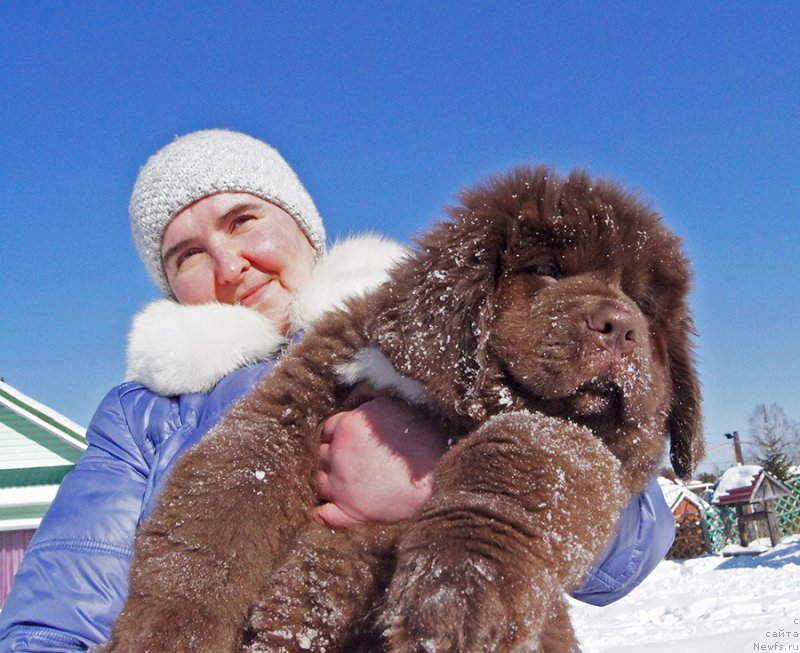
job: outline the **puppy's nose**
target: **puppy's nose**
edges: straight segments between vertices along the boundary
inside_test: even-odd
[[[642,327],[641,320],[628,311],[615,305],[607,304],[601,304],[588,316],[587,323],[590,330],[603,348],[618,356],[629,354],[636,348],[637,342],[642,335]]]

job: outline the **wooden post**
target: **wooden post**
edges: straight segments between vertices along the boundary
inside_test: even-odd
[[[739,466],[744,465],[743,459],[738,430],[731,433],[724,433],[725,437],[733,440],[736,461]]]
[[[765,504],[765,510],[767,519],[767,523],[772,546],[774,547],[780,543],[781,539],[780,529],[772,501],[767,501]]]
[[[739,503],[736,506],[738,530],[739,530],[741,546],[746,547],[749,543],[749,539],[745,514],[743,504]]]
[[[709,526],[706,510],[701,508],[701,517],[700,522],[703,534],[704,541],[705,553],[714,553],[712,539],[710,531]]]

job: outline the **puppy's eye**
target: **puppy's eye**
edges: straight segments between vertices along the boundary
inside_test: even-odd
[[[644,293],[637,296],[635,300],[637,305],[645,316],[650,319],[654,318],[658,310],[657,303],[653,296],[649,293]]]
[[[525,267],[525,271],[533,275],[543,277],[561,278],[563,276],[563,272],[558,264],[554,262],[538,262]]]

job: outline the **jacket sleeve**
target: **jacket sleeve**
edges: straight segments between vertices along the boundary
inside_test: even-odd
[[[621,515],[615,536],[587,574],[581,587],[571,593],[574,598],[596,606],[603,606],[622,598],[640,584],[666,555],[672,545],[675,534],[675,521],[656,480],[652,480],[641,495],[636,495]]]
[[[88,446],[74,470],[65,477],[55,498],[29,546],[7,601],[0,615],[0,653],[19,652],[49,653],[82,650],[106,640],[126,594],[136,524],[140,513],[148,466],[141,448],[134,439],[120,399],[124,385],[111,391],[103,400],[88,429]]]

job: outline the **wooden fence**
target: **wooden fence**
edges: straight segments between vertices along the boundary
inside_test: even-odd
[[[676,516],[676,529],[675,540],[667,556],[669,559],[683,559],[697,557],[707,552],[707,546],[702,515],[694,513],[688,513]]]
[[[683,515],[676,517],[676,534],[675,541],[666,558],[680,559],[696,557],[705,553],[716,553],[729,544],[740,544],[738,521],[735,509],[730,506],[712,506],[703,511],[703,515]],[[796,478],[785,483],[792,489],[792,494],[775,502],[775,507],[782,536],[800,533],[800,478]]]

